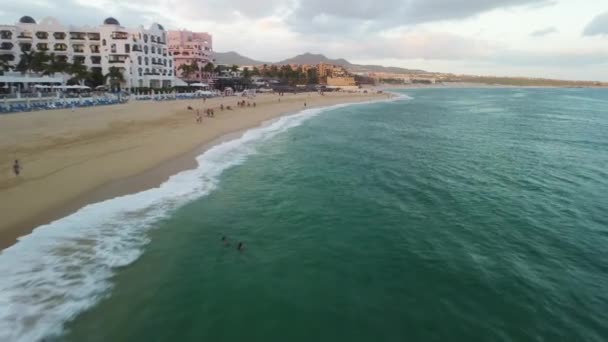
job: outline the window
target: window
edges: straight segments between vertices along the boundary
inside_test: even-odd
[[[0,39],[12,39],[12,32],[7,30],[4,30],[0,31]]]
[[[144,34],[144,42],[147,43],[148,41],[148,35],[146,34]]]
[[[146,68],[145,70],[145,74],[149,74],[149,68]]]
[[[142,57],[140,56],[138,56],[138,64],[141,65],[142,63]]]
[[[48,34],[47,32],[39,31],[37,32],[36,33],[36,37],[39,39],[48,39]]]
[[[152,54],[156,53],[156,50],[154,46],[151,47],[151,52]]]
[[[91,56],[91,60],[92,64],[100,64],[101,62],[101,56]]]
[[[144,58],[145,64],[145,65],[149,65],[149,61],[148,57],[146,57]]]
[[[53,35],[56,40],[61,40],[65,39],[66,35],[64,32],[54,32]]]
[[[2,42],[0,45],[0,50],[12,50],[12,49],[14,45],[12,43],[8,42]]]
[[[116,53],[117,49],[116,48],[116,44],[111,44],[111,53]]]
[[[21,51],[30,51],[31,49],[31,44],[29,43],[23,43],[21,44],[20,45]]]
[[[102,46],[106,46],[106,39],[103,39],[102,42]]]
[[[169,67],[172,67],[172,62],[173,61],[169,60]]]
[[[40,51],[44,51],[48,50],[48,44],[46,43],[38,43],[36,47],[36,49]]]
[[[125,53],[130,53],[130,44],[125,44]]]
[[[142,72],[143,72],[142,68],[138,68],[138,73],[140,77],[142,76]]]
[[[146,45],[145,44],[144,49],[145,54],[148,54],[148,46]]]

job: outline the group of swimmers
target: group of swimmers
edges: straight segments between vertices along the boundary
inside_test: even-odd
[[[243,252],[245,249],[244,243],[243,242],[239,242],[237,246],[237,250],[241,252]],[[226,236],[222,236],[222,241],[225,247],[226,245],[226,247],[230,246],[230,243]]]

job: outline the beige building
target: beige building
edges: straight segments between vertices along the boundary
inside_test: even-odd
[[[339,77],[327,77],[327,86],[344,87],[348,87],[357,86],[356,82],[354,77],[346,76],[343,76]]]

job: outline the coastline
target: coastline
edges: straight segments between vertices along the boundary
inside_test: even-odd
[[[170,124],[174,133],[157,135],[159,126],[147,131],[147,126],[157,126],[148,118],[137,118],[126,125],[142,128],[141,132],[135,133],[129,131],[116,135],[112,132],[118,124],[123,124],[131,109],[128,105],[121,109],[120,118],[113,118],[103,123],[107,127],[86,132],[84,137],[79,135],[71,139],[60,140],[61,149],[69,150],[72,145],[76,149],[86,144],[84,151],[100,152],[97,148],[110,142],[105,138],[107,133],[114,144],[126,139],[127,146],[148,133],[148,140],[157,140],[184,134],[190,138],[170,151],[165,150],[151,158],[145,158],[144,153],[155,154],[154,147],[149,146],[138,154],[127,148],[110,152],[111,159],[123,164],[134,162],[133,157],[141,157],[145,162],[135,162],[137,167],[102,172],[108,177],[92,177],[81,190],[72,188],[65,193],[53,192],[53,196],[40,196],[48,201],[32,207],[28,199],[36,195],[37,183],[47,178],[35,179],[10,186],[10,180],[0,178],[0,202],[11,203],[12,207],[27,206],[21,213],[0,207],[0,216],[10,218],[0,223],[0,251],[16,243],[20,237],[29,234],[38,226],[49,223],[73,213],[87,205],[157,187],[176,173],[196,167],[196,157],[217,144],[240,137],[246,131],[285,116],[304,110],[302,100],[307,101],[307,109],[346,103],[355,103],[386,98],[388,94],[351,94],[337,93],[324,96],[313,94],[284,95],[279,105],[277,95],[264,95],[245,100],[258,102],[257,108],[243,108],[222,112],[216,111],[216,116],[234,122],[209,128],[204,135],[192,137],[192,131],[203,126],[214,126],[215,119],[205,118],[202,126],[196,126],[193,112],[181,109],[193,104],[194,108],[218,107],[220,103],[232,105],[238,98],[218,98],[206,101],[174,101],[168,104],[151,102],[136,104],[145,110],[152,106],[166,107],[174,112],[162,115],[154,114],[153,120],[161,120],[160,124]],[[88,171],[104,169],[106,157],[89,159],[82,163],[70,165],[51,174],[53,181],[50,188],[61,189],[70,184],[73,176]],[[26,113],[36,115],[61,112],[60,118],[75,114],[65,111]],[[10,119],[16,121],[25,129],[28,118],[15,116]],[[6,140],[0,142],[0,148],[7,150]],[[89,135],[103,137],[99,140],[87,139]],[[6,175],[6,161],[1,165]],[[20,136],[17,128],[15,136]]]

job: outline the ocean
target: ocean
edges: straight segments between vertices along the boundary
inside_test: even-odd
[[[542,341],[607,341],[608,333],[608,91],[595,89],[417,89],[399,90],[400,97],[390,101],[305,110],[244,133],[243,137],[218,145],[197,158],[198,168],[176,174],[158,188],[87,206],[72,215],[39,228],[0,254],[0,341]],[[242,241],[245,251],[235,248]]]

